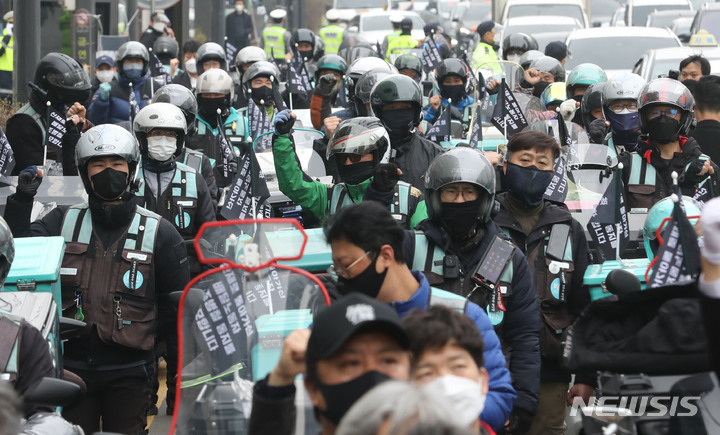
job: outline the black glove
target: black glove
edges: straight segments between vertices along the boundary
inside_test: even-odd
[[[334,86],[337,82],[337,79],[335,75],[331,73],[321,76],[315,89],[315,94],[322,96],[328,97],[332,95]]]
[[[531,428],[534,415],[529,412],[519,408],[513,408],[509,418],[509,422],[506,428],[506,433],[515,435],[519,435],[527,433]]]
[[[277,114],[274,119],[273,122],[275,134],[279,136],[279,135],[288,134],[291,130],[295,122],[295,118],[292,117],[290,110],[285,109]]]
[[[15,198],[20,201],[27,202],[32,201],[42,181],[42,176],[38,176],[38,168],[35,166],[31,166],[24,169],[19,173],[18,180],[18,184],[16,189]]]
[[[588,133],[590,137],[590,142],[597,144],[603,144],[608,131],[608,127],[606,124],[606,120],[602,118],[594,119],[590,124]]]
[[[375,190],[379,192],[387,192],[393,190],[393,189],[399,180],[400,176],[398,174],[398,165],[392,162],[378,164],[375,169],[372,184]]]

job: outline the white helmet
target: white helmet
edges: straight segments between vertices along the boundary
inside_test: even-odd
[[[187,126],[186,120],[182,110],[173,104],[167,103],[160,102],[150,104],[140,110],[134,120],[133,129],[139,143],[141,155],[148,156],[148,147],[147,134],[156,129],[173,131],[177,133],[176,149],[173,155],[177,158],[183,150]]]

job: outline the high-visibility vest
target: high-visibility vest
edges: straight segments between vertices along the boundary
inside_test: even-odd
[[[336,24],[331,24],[320,29],[319,34],[325,45],[325,54],[337,54],[342,43],[345,29],[341,26]]]
[[[286,29],[279,26],[274,25],[263,29],[263,35],[264,49],[268,57],[274,56],[275,59],[284,59],[286,54],[286,45],[284,39]]]

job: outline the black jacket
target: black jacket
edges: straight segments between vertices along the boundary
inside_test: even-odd
[[[637,208],[649,208],[657,202],[673,193],[671,172],[678,172],[678,182],[683,195],[694,197],[698,184],[707,177],[698,175],[702,165],[699,158],[702,153],[701,149],[696,140],[692,138],[680,137],[681,152],[676,152],[673,158],[668,162],[662,159],[659,150],[655,147],[651,146],[648,142],[640,141],[636,152],[641,156],[643,161],[648,162],[656,169],[656,180],[654,188],[641,186],[629,186],[630,172],[639,168],[632,169],[632,153],[624,152],[618,156],[619,163],[623,163],[623,181],[625,189],[625,196],[628,209]],[[717,186],[720,178],[720,169],[714,164],[715,173],[712,177],[714,186]],[[720,192],[716,189],[716,195]]]
[[[13,383],[14,390],[21,396],[44,377],[55,378],[55,373],[54,362],[48,351],[48,343],[37,329],[23,319],[20,324],[19,337],[18,371],[17,377]],[[38,412],[53,412],[52,407],[37,405],[30,403],[24,403],[23,410],[24,417],[27,418]]]
[[[509,366],[517,396],[513,405],[534,415],[537,410],[540,386],[540,368],[541,362],[539,346],[540,316],[532,274],[525,256],[520,250],[516,249],[512,256],[513,274],[510,293],[502,298],[506,308],[499,336],[503,345],[503,350],[509,362]],[[450,242],[446,232],[437,224],[426,219],[417,226],[431,242],[444,250],[446,254],[458,256],[460,277],[455,279],[447,279],[430,272],[424,271],[431,286],[452,292],[467,297],[476,288],[471,276],[489,248],[496,235],[508,239],[495,223],[491,222],[481,231],[461,248]],[[415,255],[415,237],[405,237],[403,248],[404,258],[413,259]],[[488,306],[486,298],[474,299],[470,298],[484,309]]]
[[[400,180],[408,183],[417,188],[425,195],[425,181],[424,176],[430,164],[435,157],[443,153],[444,149],[439,145],[423,137],[417,131],[401,142],[391,139],[391,146],[396,153],[393,160],[399,167],[403,173]]]
[[[550,235],[553,224],[565,224],[570,225],[570,242],[573,249],[572,256],[573,270],[567,288],[566,302],[563,307],[549,306],[545,308],[542,297],[538,288],[538,302],[544,329],[551,327],[546,323],[552,320],[552,314],[561,310],[567,317],[568,322],[576,318],[591,301],[588,288],[583,285],[583,279],[585,271],[590,263],[590,253],[584,230],[581,224],[573,218],[567,207],[549,201],[545,201],[537,223],[527,237],[516,219],[505,206],[506,194],[501,194],[497,197],[501,205],[499,213],[494,217],[494,221],[509,234],[516,246],[521,249],[528,259],[534,282],[539,286],[547,282],[548,268],[544,251],[547,245],[545,239]],[[570,372],[560,366],[559,353],[557,359],[542,357],[541,379],[547,381],[570,382]],[[582,383],[594,384],[592,376]]]
[[[160,36],[166,35],[166,32],[159,32],[149,26],[142,34],[139,40],[139,42],[143,44],[148,50],[152,49],[155,42]]]
[[[192,83],[188,72],[184,71],[177,73],[177,75],[172,79],[172,84],[178,84],[183,86],[192,91],[194,91],[194,86],[193,88]]]
[[[704,120],[698,122],[696,127],[690,132],[689,136],[695,139],[698,143],[703,153],[709,156],[713,162],[720,162],[720,122],[713,120]]]
[[[172,302],[168,298],[169,293],[183,290],[190,278],[184,241],[172,224],[161,218],[154,251],[163,254],[153,256],[156,288],[158,298],[159,322],[175,316]],[[152,361],[155,357],[154,350],[144,351],[101,341],[96,331],[92,336],[75,346],[68,342],[65,348],[65,362],[73,361],[73,366],[83,366],[91,370],[98,367],[124,365]],[[60,236],[63,220],[69,206],[58,206],[41,219],[30,223],[30,215],[32,208],[32,201],[19,201],[11,194],[7,199],[4,217],[15,237]],[[90,209],[93,216],[93,235],[100,238],[104,246],[110,246],[125,232],[135,212],[135,206],[127,207],[127,212],[118,215],[112,207],[102,206],[90,197]],[[132,196],[129,201],[134,205],[136,200]]]
[[[251,17],[248,13],[243,12],[242,14],[232,13],[226,16],[226,33],[227,41],[235,47],[238,51],[246,46],[250,45],[250,38],[253,32],[253,25]],[[234,59],[228,59],[228,63],[234,63]]]

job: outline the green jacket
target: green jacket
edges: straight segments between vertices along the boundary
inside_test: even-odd
[[[342,207],[362,201],[371,182],[371,178],[357,185],[352,185],[341,183],[346,194],[338,195],[333,194],[337,187],[304,177],[304,173],[298,163],[294,149],[294,145],[289,135],[274,136],[273,151],[274,161],[279,188],[283,194],[319,219],[323,219]],[[407,222],[403,222],[407,228],[414,229],[417,224],[427,218],[427,209],[422,195],[417,189],[410,187],[407,205]],[[389,206],[394,216],[400,214],[396,203]],[[335,196],[341,202],[333,206],[330,200]],[[347,201],[348,197],[352,201]]]

